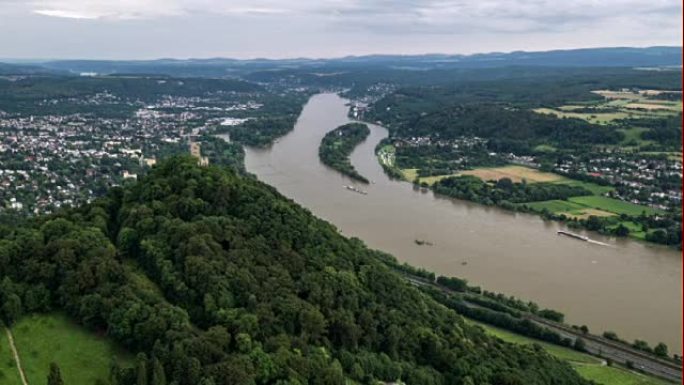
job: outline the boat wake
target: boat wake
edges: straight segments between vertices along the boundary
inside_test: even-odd
[[[613,245],[611,245],[607,243],[602,242],[590,239],[587,239],[587,242],[590,243],[598,245],[611,247]]]

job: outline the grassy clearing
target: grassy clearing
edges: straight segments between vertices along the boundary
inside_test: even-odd
[[[600,216],[605,217],[610,216],[614,216],[615,214],[607,211],[591,208],[584,205],[569,201],[557,200],[551,200],[549,201],[545,201],[526,203],[527,206],[539,211],[545,209],[554,214],[563,214],[570,218],[585,219],[591,216]]]
[[[566,213],[565,212],[566,216],[578,219],[586,219],[591,216],[602,217],[606,217],[615,216],[615,214],[613,213],[597,209],[587,208],[582,210],[581,209],[581,213]]]
[[[534,149],[535,152],[550,153],[556,152],[557,150],[557,148],[551,145],[547,144],[539,144],[541,145],[537,145]]]
[[[21,381],[11,350],[4,327],[0,322],[0,384],[7,385],[22,385]]]
[[[623,368],[612,366],[614,367],[591,365],[574,364],[573,366],[582,377],[592,380],[600,384],[607,385],[664,385],[669,383],[656,378],[629,371]]]
[[[417,176],[418,169],[401,169],[401,173],[403,174],[405,180],[412,182]]]
[[[539,171],[539,170],[522,166],[513,165],[509,166],[492,168],[480,168],[472,170],[468,170],[460,172],[461,175],[472,175],[486,181],[491,180],[498,180],[504,178],[509,178],[514,182],[521,182],[523,179],[530,183],[539,182],[555,182],[561,180],[562,176],[552,173]]]
[[[662,210],[655,209],[650,207],[635,204],[603,196],[583,196],[581,197],[575,197],[569,198],[569,201],[583,205],[590,208],[593,208],[610,212],[617,214],[624,214],[633,216],[637,216],[644,212],[648,215],[659,214],[663,214]]]
[[[502,329],[478,322],[472,321],[476,324],[483,328],[487,333],[495,336],[507,342],[519,344],[537,344],[541,346],[549,353],[561,359],[571,362],[587,364],[600,364],[601,360],[590,355],[567,348],[555,345],[520,335]]]
[[[603,195],[615,189],[611,186],[604,186],[593,183],[570,179],[569,178],[561,177],[562,178],[552,183],[564,184],[572,186],[579,186],[584,188],[591,192],[595,195]]]
[[[629,221],[621,221],[620,223],[629,229],[630,232],[629,235],[631,237],[642,240],[645,240],[646,234],[647,233],[642,230],[642,226],[636,223]],[[613,229],[617,227],[619,225],[615,224],[617,225],[611,227],[611,229]]]
[[[602,360],[588,354],[583,353],[567,348],[562,347],[520,335],[475,321],[469,320],[471,322],[480,326],[489,334],[497,337],[504,341],[512,343],[525,345],[536,344],[540,346],[550,354],[562,360],[569,362],[583,378],[594,381],[599,384],[608,385],[666,385],[667,383],[656,378],[647,376],[637,373],[615,366],[611,367],[603,365]]]
[[[33,315],[22,318],[12,329],[23,366],[30,384],[41,384],[45,383],[50,363],[55,362],[59,365],[65,384],[74,385],[94,385],[98,380],[108,385],[109,369],[112,359],[116,359],[124,366],[132,366],[132,357],[121,350],[117,349],[111,341],[90,332],[60,314],[50,314],[48,315]]]
[[[649,144],[654,142],[650,140],[646,140],[642,139],[642,134],[650,129],[646,128],[640,127],[633,127],[628,129],[619,129],[618,131],[622,132],[625,136],[621,143],[621,144],[626,145],[633,143],[635,143],[638,145],[644,145]]]
[[[558,200],[551,200],[547,201],[543,201],[527,203],[524,205],[526,205],[540,211],[545,209],[553,213],[569,213],[580,214],[586,207],[582,205],[568,201]]]

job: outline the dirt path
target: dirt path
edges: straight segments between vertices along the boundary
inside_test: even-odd
[[[17,369],[19,373],[23,385],[28,385],[24,371],[21,365],[21,362],[15,345],[13,336],[10,329],[7,327],[5,327],[6,334],[9,342],[10,347],[16,363]]]

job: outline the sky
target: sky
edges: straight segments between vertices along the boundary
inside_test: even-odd
[[[129,59],[229,57],[234,58],[282,58],[305,57],[317,58],[372,54],[469,53],[527,51],[588,47],[682,45],[682,0],[198,0],[0,0],[0,59]]]

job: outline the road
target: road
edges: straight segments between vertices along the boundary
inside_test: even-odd
[[[525,317],[538,324],[559,333],[562,337],[574,340],[581,337],[584,341],[587,352],[605,359],[610,359],[620,364],[627,365],[627,362],[632,362],[634,367],[646,373],[675,382],[681,383],[682,377],[682,367],[673,362],[661,359],[630,347],[628,345],[609,340],[603,337],[591,334],[584,334],[580,331],[571,328],[566,325],[560,324],[532,315],[527,314]]]
[[[595,335],[589,333],[585,334],[564,324],[551,321],[528,312],[522,316],[535,323],[558,333],[563,337],[571,339],[574,343],[575,339],[580,338],[585,341],[585,348],[588,353],[627,366],[628,361],[632,363],[633,367],[645,373],[677,383],[682,383],[682,366],[672,362],[635,349],[628,345],[607,339],[601,336]],[[450,289],[432,282],[427,281],[422,278],[403,274],[410,283],[419,286],[430,286],[450,294],[457,293]],[[480,305],[464,301],[469,306],[481,308]]]

